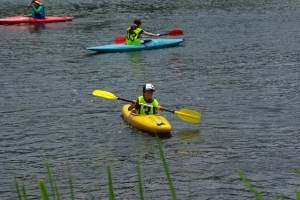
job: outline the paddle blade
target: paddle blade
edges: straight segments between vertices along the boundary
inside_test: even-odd
[[[168,32],[168,35],[173,36],[179,36],[183,35],[183,31],[181,30],[172,30]]]
[[[101,97],[109,99],[113,99],[117,100],[118,98],[118,97],[114,95],[114,94],[107,91],[99,90],[95,90],[92,94],[92,95]]]
[[[184,109],[180,109],[182,110],[174,111],[174,115],[175,114],[181,119],[188,122],[193,123],[199,123],[201,118],[201,114],[198,112],[192,110]]]
[[[113,41],[117,44],[124,43],[126,42],[126,38],[124,37],[118,37]]]

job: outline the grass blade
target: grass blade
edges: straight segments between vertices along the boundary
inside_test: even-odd
[[[242,171],[238,169],[238,171],[237,169],[239,175],[241,179],[244,183],[245,185],[250,191],[254,196],[256,200],[263,200],[263,198],[260,192],[254,189],[254,188],[251,183],[247,180],[246,176],[242,173]]]
[[[49,200],[49,196],[46,189],[44,181],[42,179],[38,179],[38,184],[40,191],[41,199],[44,200]]]
[[[296,200],[300,200],[300,192],[297,190],[295,190],[296,198]]]
[[[17,191],[18,197],[19,200],[23,200],[22,199],[20,191],[18,182],[15,174],[14,173],[15,185]]]
[[[89,192],[90,196],[90,199],[93,200],[94,200],[93,196],[91,191]]]
[[[171,191],[172,197],[173,200],[176,200],[176,196],[174,188],[172,182],[168,168],[165,157],[164,158],[164,153],[161,145],[160,140],[157,134],[155,134],[157,143],[159,148],[161,157],[163,162],[163,164],[166,174],[169,185]]]
[[[28,200],[25,187],[24,180],[24,176],[23,178],[22,185],[22,189],[23,195],[25,199],[26,200]]]
[[[107,163],[108,178],[108,184],[109,194],[109,198],[110,200],[114,200],[114,199],[113,184],[112,179],[110,167],[110,165],[111,164]]]
[[[300,200],[300,192],[296,189],[295,188],[296,200]],[[300,168],[298,167],[297,166],[296,170],[300,178]]]
[[[141,175],[140,171],[140,167],[139,162],[137,167],[138,173],[138,177],[139,187],[140,199],[143,200],[144,200],[143,192],[142,183]]]
[[[68,172],[69,182],[71,195],[71,199],[74,200],[74,195],[72,183],[72,177],[71,179],[70,168],[68,164]]]
[[[55,177],[54,179],[53,177],[55,191],[56,193],[57,199],[60,200],[60,196],[58,188],[56,181]]]
[[[53,195],[54,200],[56,200],[56,196],[55,196],[53,184],[52,175],[50,168],[50,166],[47,158],[46,161],[46,166],[48,173],[50,184],[52,192],[52,197]]]

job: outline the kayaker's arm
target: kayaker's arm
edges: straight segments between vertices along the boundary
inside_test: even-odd
[[[134,108],[135,108],[137,101],[135,100],[133,100],[131,105],[128,107],[128,111],[130,111]]]
[[[154,110],[158,110],[162,112],[163,110],[163,109],[160,105],[155,107],[151,105],[140,103],[134,100],[136,103],[134,104],[133,102],[132,104],[128,109],[128,111],[133,110],[131,109],[139,107],[139,105],[140,105],[153,108]]]
[[[32,9],[37,13],[42,13],[42,8],[43,10],[42,6],[39,6],[39,8],[37,10],[34,5],[32,5]]]
[[[161,34],[156,34],[149,32],[143,31],[143,34],[154,37],[159,37],[160,35]]]
[[[162,112],[163,110],[161,106],[160,105],[154,108],[157,110],[158,110]]]

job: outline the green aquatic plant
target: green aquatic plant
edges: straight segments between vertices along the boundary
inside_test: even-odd
[[[168,181],[168,182],[172,196],[172,200],[176,200],[176,196],[175,192],[170,175],[165,157],[164,158],[164,153],[159,138],[156,133],[156,139],[160,152],[161,158],[163,162],[163,164]],[[113,186],[111,172],[110,165],[108,162],[107,166],[108,176],[108,181],[109,199],[111,200],[115,199],[114,198]],[[140,170],[140,166],[138,162],[137,168],[138,174],[139,191],[140,195],[140,199],[143,200],[144,198],[143,194],[142,181]]]
[[[56,200],[56,196],[54,192],[55,191],[54,188],[55,186],[54,181],[52,177],[50,166],[47,158],[46,161],[46,167],[47,169],[50,182],[52,193],[54,200]]]
[[[263,200],[263,198],[260,191],[256,190],[250,182],[251,181],[248,181],[246,177],[239,168],[237,171],[242,181],[249,190],[254,196],[256,200]],[[300,194],[298,190],[296,189],[295,188],[296,200],[300,200]],[[285,199],[285,196],[282,192],[280,195],[280,199],[283,200]],[[273,199],[275,200],[279,200],[279,198],[274,194],[272,194]],[[296,170],[300,178],[300,168],[296,168]]]
[[[44,200],[49,200],[49,196],[44,182],[42,179],[38,179],[37,182],[38,180],[38,184],[40,191],[41,199]]]
[[[164,167],[167,177],[173,200],[176,200],[175,192],[169,172],[163,150],[158,137],[156,138],[160,152]],[[241,170],[238,170],[238,173],[242,181],[249,190],[254,196],[256,200],[263,200],[263,198],[260,191],[256,190],[250,182],[242,172]],[[48,172],[52,193],[53,199],[57,199],[60,200],[60,197],[56,181],[51,171],[50,166],[46,158],[46,167]],[[37,178],[38,186],[40,191],[41,199],[44,200],[50,200],[44,181],[41,179]],[[18,181],[14,173],[15,184],[19,200],[23,199],[28,200],[24,182],[24,178],[22,181],[22,193],[20,192]],[[114,200],[113,184],[112,179],[110,165],[108,162],[107,166],[108,176],[108,183],[109,199]],[[142,181],[139,162],[137,168],[138,174],[138,178],[140,198],[141,200],[145,199],[144,198],[143,194]],[[70,170],[68,167],[69,182],[71,195],[71,199],[74,200],[74,195]],[[299,191],[295,188],[296,200],[300,200],[300,195]],[[281,194],[279,199],[284,200],[285,199],[285,195]],[[279,198],[273,194],[273,199],[278,200]],[[297,168],[297,172],[300,177],[300,168]],[[90,199],[93,199],[92,195],[90,193]]]
[[[22,196],[19,188],[18,180],[17,182],[16,174],[14,174],[15,184],[17,190],[18,198],[19,200],[23,200],[22,199],[23,196],[25,200],[28,200],[26,191],[24,182],[24,178],[22,178]]]
[[[18,182],[15,174],[14,173],[15,185],[17,191],[18,197],[19,200],[22,200],[21,192],[20,191]]]
[[[110,200],[114,200],[114,196],[113,187],[112,177],[110,168],[110,164],[108,162],[107,164],[108,178],[108,183],[109,197]]]
[[[52,196],[54,200],[61,200],[58,188],[56,182],[56,180],[53,175],[51,171],[48,159],[46,159],[46,166],[48,173],[50,184],[51,186]],[[41,197],[42,200],[50,200],[49,195],[44,182],[42,179],[37,178],[37,181]],[[24,179],[23,178],[22,189],[22,196],[19,187],[18,181],[15,174],[14,173],[15,185],[18,195],[18,199],[20,200],[24,199],[22,198],[23,196],[25,200],[29,199],[27,197],[24,181]],[[74,200],[74,195],[73,191],[71,175],[70,174],[70,169],[68,168],[69,179],[69,183],[71,192],[71,199]]]
[[[295,188],[296,200],[300,200],[300,192],[296,189]],[[300,178],[300,168],[297,168],[296,170]]]
[[[22,184],[22,189],[23,195],[25,200],[28,200],[26,191],[24,182],[24,178],[23,177]]]
[[[139,162],[137,167],[138,175],[138,180],[139,186],[140,200],[144,200],[143,191],[142,182],[140,170],[140,164]]]
[[[164,153],[161,145],[160,140],[157,134],[156,135],[156,139],[160,152],[161,158],[163,162],[163,164],[167,178],[170,189],[172,195],[172,199],[175,200],[176,200],[176,196],[174,188],[172,182],[168,168],[166,160],[164,156]]]
[[[241,170],[238,170],[238,173],[242,181],[245,185],[250,191],[254,196],[256,200],[263,200],[263,198],[261,194],[258,190],[255,190],[251,183],[247,180],[246,176],[243,174]]]
[[[273,199],[275,200],[279,200],[277,196],[274,194],[272,194]],[[281,200],[284,200],[285,198],[285,196],[282,192],[281,194],[280,197],[281,195]]]
[[[156,134],[156,139],[165,171],[167,178],[172,197],[172,200],[176,200],[176,196],[167,164],[164,154],[163,148],[162,148],[159,137]],[[46,158],[46,166],[49,178],[51,188],[52,198],[55,200],[60,200],[60,196],[58,188],[55,177],[54,177],[49,164],[48,160]],[[254,187],[242,172],[239,168],[237,171],[242,181],[249,190],[254,196],[256,200],[263,200],[261,192],[253,188]],[[112,176],[111,171],[110,164],[108,161],[107,165],[108,179],[108,194],[110,200],[115,200],[114,194]],[[15,173],[14,176],[16,189],[19,200],[23,199],[28,200],[24,182],[24,178],[22,178],[22,192],[21,192],[17,178]],[[49,200],[50,198],[44,182],[42,179],[37,178],[38,188],[39,186],[40,195],[42,200]],[[140,199],[143,200],[144,198],[141,173],[140,167],[140,163],[138,161],[137,166],[138,179]],[[74,200],[74,195],[71,175],[70,168],[68,165],[68,174],[70,191],[71,195],[71,199]],[[300,200],[300,192],[295,188],[296,200]],[[281,194],[279,199],[284,200],[285,199],[285,195]],[[300,168],[296,168],[297,172],[300,178]],[[278,200],[279,198],[273,194],[273,199]],[[93,199],[91,192],[90,193],[90,199]],[[191,192],[188,197],[191,199]]]
[[[168,181],[173,200],[176,200],[175,190],[174,189],[168,168],[166,160],[164,156],[164,154],[160,141],[159,137],[156,134],[156,139],[160,152],[161,157]],[[52,198],[55,200],[61,200],[60,196],[57,184],[56,185],[56,180],[51,170],[50,164],[49,163],[47,158],[46,161],[46,166],[49,178],[51,189]],[[114,200],[114,194],[112,176],[111,171],[110,164],[108,161],[107,165],[108,179],[108,192],[109,198],[110,200]],[[43,180],[38,178],[37,177],[38,188],[39,186],[40,195],[42,200],[49,200],[50,198],[47,189]],[[22,184],[22,195],[21,193],[16,175],[14,173],[15,184],[19,200],[23,200],[22,196],[26,200],[27,200],[27,196],[24,182],[24,178]],[[139,189],[140,199],[142,200],[144,199],[142,181],[141,173],[140,168],[140,163],[138,163],[137,166],[138,179]],[[71,199],[74,200],[74,195],[70,170],[70,168],[68,165],[68,174],[70,191],[71,195]],[[90,194],[90,199],[94,199],[91,193]]]
[[[68,171],[69,183],[71,195],[71,199],[74,200],[74,195],[72,181],[70,170],[69,164],[68,166]]]

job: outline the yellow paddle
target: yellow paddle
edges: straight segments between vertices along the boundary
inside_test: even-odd
[[[186,109],[182,109],[177,111],[173,111],[165,109],[161,109],[164,111],[167,111],[177,115],[181,120],[186,121],[192,123],[199,123],[201,118],[201,113],[191,110]],[[92,95],[115,100],[120,100],[132,103],[132,101],[120,98],[116,96],[112,93],[107,91],[101,90],[95,90],[92,94]],[[140,104],[146,106],[153,107],[150,105],[144,104]]]

